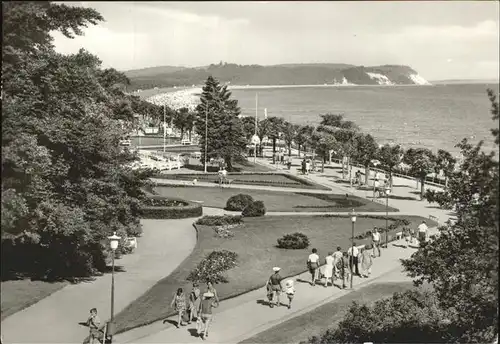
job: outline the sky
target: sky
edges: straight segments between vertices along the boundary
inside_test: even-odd
[[[344,63],[368,66],[387,64],[409,65],[427,80],[468,79],[499,79],[499,1],[494,1],[336,2],[294,1],[216,2],[186,2],[67,2],[68,5],[94,8],[103,15],[105,21],[84,30],[85,35],[71,40],[58,33],[53,33],[56,50],[62,53],[75,53],[82,47],[101,58],[104,68],[112,67],[122,71],[157,66],[204,66],[222,61],[230,63],[270,65],[288,63]]]

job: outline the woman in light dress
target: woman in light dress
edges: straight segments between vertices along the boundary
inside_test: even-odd
[[[372,247],[369,243],[361,251],[361,255],[362,263],[361,261],[362,272],[362,276],[366,278],[368,278],[371,273],[371,269],[373,262],[372,253],[371,255]]]
[[[325,280],[324,287],[326,288],[328,285],[328,281],[330,281],[330,282],[333,287],[333,275],[334,263],[335,259],[333,256],[333,252],[328,252],[328,254],[325,258],[325,262],[324,273]]]
[[[313,248],[311,253],[308,258],[307,263],[308,268],[311,275],[311,285],[315,287],[316,281],[318,279],[319,269],[319,261],[320,259],[316,248]]]

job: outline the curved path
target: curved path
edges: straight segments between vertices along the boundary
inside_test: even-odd
[[[1,324],[1,332],[5,343],[81,343],[88,334],[88,328],[78,324],[87,320],[89,308],[97,307],[101,321],[107,320],[110,314],[110,296],[111,274],[106,274],[90,282],[84,282],[67,286],[33,305],[6,318]],[[131,301],[136,299],[161,279],[170,274],[192,251],[196,243],[196,234],[193,224],[195,218],[170,220],[141,220],[143,227],[143,234],[138,240],[138,248],[133,254],[125,255],[115,262],[117,267],[122,266],[125,271],[115,273],[115,314],[126,307]],[[214,215],[223,213],[223,211],[212,209],[204,209],[204,214]]]
[[[306,283],[296,283],[297,292],[293,307],[290,311],[284,307],[272,309],[258,302],[265,299],[266,289],[262,288],[222,302],[219,308],[215,309],[214,321],[207,342],[220,343],[237,343],[269,328],[279,323],[314,309],[319,306],[345,294],[350,291],[336,288],[311,287]],[[196,343],[201,340],[190,334],[195,325],[178,328],[158,322],[157,323],[117,335],[115,339],[121,343]],[[436,208],[423,201],[415,201],[415,190],[405,181],[400,181],[395,177],[395,184],[401,184],[393,189],[394,197],[388,201],[391,206],[398,208],[401,212],[389,213],[389,215],[413,215],[425,217],[431,215],[436,217],[440,223],[444,222],[452,215],[447,211]],[[415,249],[401,247],[402,241],[397,241],[384,250],[382,256],[375,260],[371,278],[367,279],[354,278],[354,290],[370,284],[383,281],[391,275],[397,274],[404,275],[401,271],[400,258],[409,258]],[[349,193],[360,197],[371,198],[371,192],[359,190],[336,183],[334,180],[338,178],[338,174],[333,168],[321,173],[309,174],[306,178],[330,188],[338,193]],[[338,213],[290,213],[268,212],[268,216],[278,216],[340,214]],[[309,280],[309,274],[305,273],[290,278],[301,280]],[[437,234],[437,228],[429,228],[429,234]],[[268,190],[285,191],[280,188],[262,187]],[[271,166],[265,159],[259,159],[259,163]],[[293,174],[298,174],[296,170],[287,172]],[[384,213],[372,213],[376,215],[384,215]],[[239,185],[240,189],[248,186]],[[326,192],[318,190],[321,194]]]

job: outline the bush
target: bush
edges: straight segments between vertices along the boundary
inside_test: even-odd
[[[246,207],[254,202],[253,198],[249,195],[245,194],[237,194],[237,195],[230,197],[227,201],[226,206],[226,210],[237,211],[241,211],[245,209]]]
[[[255,217],[264,216],[266,212],[266,210],[263,202],[261,201],[255,201],[243,209],[242,214],[245,217]]]
[[[237,266],[237,260],[238,256],[236,253],[226,250],[222,250],[218,251],[214,251],[207,255],[187,277],[187,281],[203,283],[209,280],[213,283],[227,283],[228,281],[224,274],[228,270]]]
[[[185,206],[189,204],[186,201],[178,199],[170,199],[164,198],[160,196],[152,196],[145,199],[144,204],[145,206],[156,207],[170,207]]]
[[[281,238],[277,239],[278,245],[279,248],[288,249],[303,249],[307,248],[310,244],[310,242],[308,238],[305,234],[298,232],[296,232],[292,234],[287,234],[285,235]]]
[[[176,219],[196,217],[202,216],[202,207],[200,204],[180,199],[170,198],[155,195],[151,195],[146,198],[141,207],[141,218],[148,219]]]
[[[233,225],[237,225],[243,223],[243,217],[240,215],[233,216],[231,215],[225,215],[221,216],[204,216],[195,222],[198,225],[214,226]]]

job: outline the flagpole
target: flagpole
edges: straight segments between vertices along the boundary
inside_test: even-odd
[[[165,154],[166,150],[166,104],[164,104],[163,119],[163,151]]]

